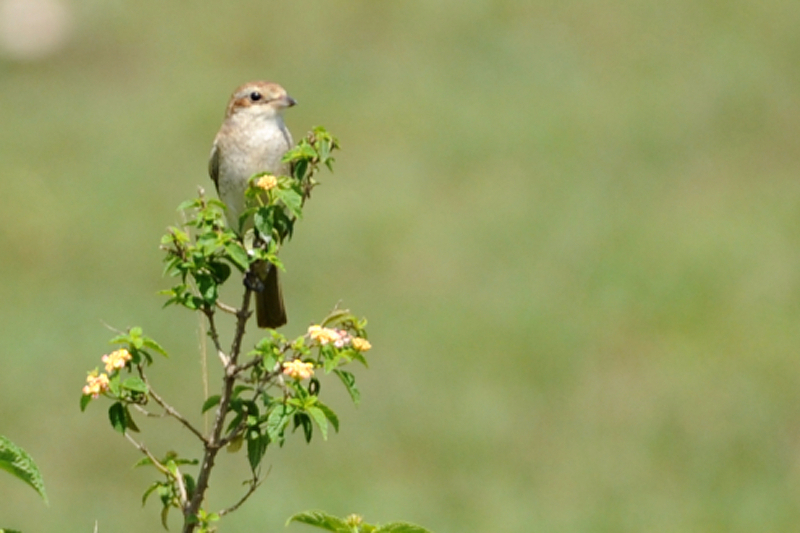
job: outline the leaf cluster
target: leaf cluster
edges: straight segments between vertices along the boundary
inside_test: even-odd
[[[36,464],[31,456],[23,449],[15,444],[4,436],[0,435],[0,470],[4,470],[33,488],[47,504],[48,499],[45,490],[42,476]]]
[[[431,533],[430,531],[418,525],[406,522],[393,522],[382,525],[365,523],[360,515],[352,514],[345,518],[340,518],[321,511],[308,511],[292,515],[287,521],[287,525],[293,522],[298,522],[336,533]]]

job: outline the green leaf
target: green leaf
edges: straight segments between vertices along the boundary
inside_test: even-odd
[[[243,246],[237,242],[229,242],[224,246],[229,258],[235,266],[236,266],[242,271],[246,271],[249,267],[249,260],[247,252]]]
[[[189,199],[191,200],[186,200],[180,203],[178,207],[177,208],[178,211],[185,211],[187,210],[198,206],[198,199]]]
[[[351,397],[352,401],[356,404],[358,404],[360,400],[360,393],[355,383],[355,377],[352,373],[342,370],[334,370],[334,372],[342,381]]]
[[[374,533],[432,533],[427,529],[412,523],[402,522],[392,522],[376,529]]]
[[[265,206],[257,209],[254,215],[254,226],[261,235],[268,236],[272,236],[273,224],[273,208],[269,206]]]
[[[317,407],[307,407],[306,411],[318,426],[322,434],[323,440],[327,440],[327,426],[328,422],[325,414],[323,410]],[[310,436],[306,439],[309,440]]]
[[[161,514],[161,523],[165,530],[168,530],[168,515],[171,507],[170,506],[165,504],[162,509]]]
[[[269,443],[269,437],[266,435],[261,435],[257,429],[252,429],[247,432],[247,446],[248,460],[252,471],[256,471],[265,453]]]
[[[309,525],[330,531],[339,533],[340,532],[344,533],[350,531],[349,527],[345,521],[335,516],[326,513],[322,511],[306,511],[294,515],[289,518],[286,523],[287,527],[292,522],[297,522]]]
[[[324,414],[328,421],[330,421],[336,432],[338,433],[339,429],[339,421],[338,417],[334,411],[330,409],[327,405],[322,404],[321,402],[317,401],[316,407],[323,411]]]
[[[166,351],[154,340],[148,337],[144,337],[144,346],[153,350],[165,357],[169,357]]]
[[[149,389],[144,381],[140,377],[136,376],[131,376],[126,379],[122,382],[121,387],[130,391],[139,392],[143,394],[147,394]]]
[[[284,432],[290,420],[293,409],[286,405],[282,404],[278,404],[271,411],[267,419],[267,434],[272,442],[282,442],[284,438]]]
[[[195,492],[196,486],[196,482],[194,478],[190,475],[187,474],[183,476],[184,480],[184,483],[188,497],[191,498]]]
[[[30,455],[5,437],[0,436],[0,469],[4,470],[31,486],[42,498],[47,504],[48,500],[45,491],[42,476],[37,466]]]
[[[226,447],[227,453],[234,453],[238,452],[241,448],[244,442],[244,438],[243,434],[239,434],[230,441]]]
[[[279,200],[281,200],[290,213],[298,218],[302,218],[302,195],[293,189],[276,189],[276,195]]]
[[[153,465],[153,461],[148,457],[144,457],[135,462],[132,468],[136,468],[142,466],[146,466]]]
[[[128,430],[136,432],[139,432],[139,428],[136,425],[127,407],[120,402],[115,402],[109,409],[109,419],[113,428],[124,435],[125,431]]]
[[[302,427],[305,439],[308,444],[312,438],[313,432],[313,425],[311,419],[308,414],[300,412],[296,412],[294,416],[294,429],[295,431],[298,427]]]
[[[20,531],[11,529],[3,528],[5,529],[0,529],[0,533],[21,533]]]
[[[160,482],[155,482],[149,486],[143,494],[142,499],[142,506],[144,507],[149,496],[157,489],[158,489],[161,484]]]
[[[143,346],[144,340],[142,337],[143,332],[142,328],[137,326],[130,329],[129,332],[129,337],[131,345],[137,349],[141,349]]]
[[[110,406],[108,413],[111,424],[114,429],[124,435],[126,427],[125,423],[126,421],[124,407],[119,401]]]
[[[80,401],[80,410],[83,412],[91,401],[93,399],[91,395],[82,395]]]
[[[206,399],[202,406],[201,412],[204,413],[209,410],[218,405],[220,401],[220,395],[213,395]]]
[[[140,432],[140,430],[135,423],[129,410],[126,405],[124,409],[125,419],[125,423],[128,430],[135,432]]]

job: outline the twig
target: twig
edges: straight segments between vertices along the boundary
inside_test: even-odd
[[[250,485],[247,492],[240,499],[240,500],[233,505],[223,510],[218,513],[220,517],[235,511],[254,493],[264,480],[266,477],[259,479],[256,477],[250,481]]]
[[[177,420],[205,444],[208,442],[205,436],[175,409],[164,401],[155,391],[152,387],[143,371],[142,367],[138,366],[139,375],[148,387],[149,394],[158,405],[162,407],[169,416],[171,416]]]
[[[217,299],[216,305],[219,309],[225,312],[230,314],[235,315],[237,314],[237,310],[235,307],[225,304],[218,300]]]
[[[208,320],[209,326],[209,335],[212,339],[214,345],[223,367],[227,367],[229,363],[230,359],[222,349],[214,317],[214,310],[211,308],[204,308],[203,311]]]
[[[172,473],[159,461],[152,454],[143,444],[137,441],[126,431],[124,435],[141,453],[148,457],[157,470],[166,475],[171,477]]]
[[[154,413],[147,410],[138,404],[132,404],[135,409],[142,414],[147,417],[154,418],[162,418],[169,415],[166,412],[162,413]]]

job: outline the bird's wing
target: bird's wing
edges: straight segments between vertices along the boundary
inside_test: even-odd
[[[208,171],[211,178],[214,183],[217,190],[219,193],[219,185],[218,180],[219,176],[220,156],[220,151],[216,142],[215,142],[212,148],[209,160],[208,167]]]

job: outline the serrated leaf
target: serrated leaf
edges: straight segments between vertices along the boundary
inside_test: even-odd
[[[318,426],[322,434],[323,440],[327,440],[327,427],[328,421],[325,414],[323,410],[318,407],[311,406],[306,409],[306,411]],[[310,437],[306,439],[310,441]]]
[[[255,472],[259,465],[266,451],[269,441],[268,436],[262,435],[257,431],[248,432],[247,441],[248,460],[252,471]]]
[[[30,486],[39,494],[46,503],[48,502],[44,487],[42,476],[37,466],[31,456],[21,448],[5,437],[0,436],[0,469],[5,470]]]
[[[153,350],[165,357],[169,357],[167,353],[162,346],[154,340],[148,337],[144,337],[144,346]]]
[[[256,211],[253,218],[254,222],[254,226],[261,235],[268,236],[272,236],[273,223],[272,208],[267,206],[258,208]]]
[[[290,420],[293,409],[283,404],[280,404],[275,406],[269,414],[266,427],[268,435],[271,441],[276,442],[282,441],[284,432]]]
[[[328,420],[334,428],[338,434],[339,428],[339,421],[338,417],[335,412],[325,405],[318,401],[316,406],[321,410],[322,410]]]
[[[124,434],[126,430],[137,432],[139,432],[139,429],[136,425],[127,407],[120,402],[115,402],[109,409],[109,419],[113,428],[120,433]]]
[[[276,189],[276,195],[290,212],[290,213],[298,218],[302,218],[302,195],[293,189]]]
[[[352,373],[342,370],[334,370],[334,372],[342,381],[351,397],[352,401],[356,404],[358,404],[360,400],[360,393],[355,383],[355,377]]]
[[[201,414],[209,410],[218,405],[220,401],[220,395],[213,395],[206,399],[202,406]]]
[[[125,410],[123,406],[119,401],[110,406],[108,413],[110,422],[114,429],[124,435],[126,427],[126,423]]]
[[[145,394],[147,394],[149,389],[144,381],[140,377],[136,376],[131,376],[126,379],[121,383],[121,387],[128,390]]]
[[[249,267],[249,260],[247,252],[242,245],[237,242],[230,242],[225,245],[226,252],[232,262],[242,271],[246,271]]]
[[[286,523],[287,527],[292,522],[298,522],[334,532],[347,532],[349,529],[345,521],[335,516],[326,513],[322,511],[306,511],[294,515],[289,518]]]

